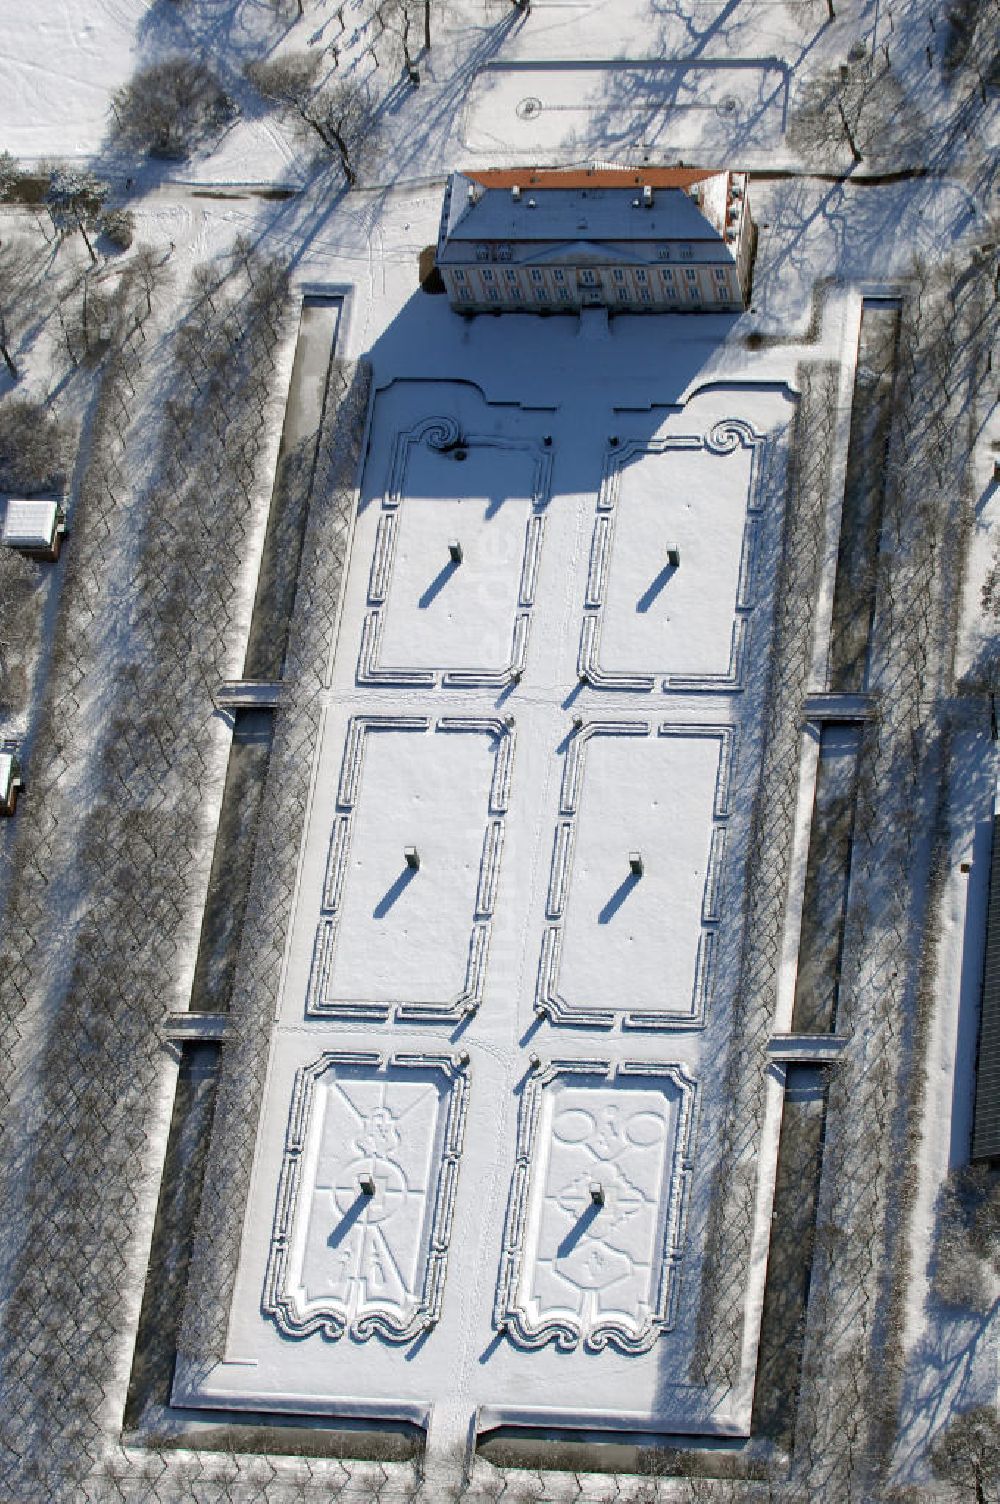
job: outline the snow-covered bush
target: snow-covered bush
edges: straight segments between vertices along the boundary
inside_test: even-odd
[[[123,209],[114,209],[105,213],[100,222],[100,231],[116,250],[128,250],[132,244],[134,236],[134,217],[130,211]]]
[[[211,69],[196,59],[176,56],[140,69],[128,83],[114,93],[112,103],[119,138],[125,143],[158,157],[181,158],[187,156],[197,143],[232,117],[235,106]]]

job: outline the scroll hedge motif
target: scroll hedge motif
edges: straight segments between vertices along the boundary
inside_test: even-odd
[[[773,441],[755,430],[752,424],[741,418],[726,418],[713,425],[704,436],[682,435],[628,440],[608,452],[597,500],[577,667],[580,679],[599,689],[650,692],[657,687],[658,676],[664,691],[731,691],[743,688],[749,619],[754,608],[758,524],[764,505],[764,481]],[[613,563],[616,526],[624,471],[640,457],[689,450],[718,458],[732,454],[741,448],[750,451],[750,467],[728,665],[720,672],[686,672],[681,668],[663,673],[608,669],[601,664],[601,642]]]
[[[468,1096],[467,1056],[342,1051],[326,1053],[296,1073],[261,1310],[290,1338],[304,1338],[318,1333],[332,1341],[348,1335],[361,1342],[376,1336],[393,1343],[406,1343],[436,1323],[441,1310]]]
[[[598,1352],[609,1346],[629,1355],[647,1352],[673,1322],[689,1180],[697,1085],[678,1064],[612,1064],[594,1060],[541,1062],[533,1056],[533,1071],[524,1090],[518,1128],[518,1145],[495,1308],[495,1325],[517,1346],[535,1350],[552,1341],[558,1349]]]
[[[368,585],[368,610],[364,619],[357,671],[358,683],[365,686],[480,688],[501,689],[519,678],[526,664],[528,642],[544,529],[544,515],[550,496],[552,453],[535,444],[494,434],[463,436],[456,420],[450,417],[431,417],[396,435],[387,485],[383,495]],[[402,515],[405,511],[407,472],[414,449],[422,444],[439,453],[455,453],[462,457],[481,449],[524,453],[531,465],[530,512],[526,523],[508,663],[494,667],[478,666],[473,662],[462,668],[441,669],[422,664],[385,664],[382,660],[382,642]]]

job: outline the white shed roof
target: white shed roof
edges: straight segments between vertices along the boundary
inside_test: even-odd
[[[56,501],[49,499],[12,499],[8,500],[2,536],[3,545],[18,548],[48,548],[52,543],[58,521],[59,507]]]
[[[0,752],[0,801],[6,803],[9,798],[14,774],[14,755],[6,752]]]

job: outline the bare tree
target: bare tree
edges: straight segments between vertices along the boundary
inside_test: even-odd
[[[109,185],[101,181],[91,172],[76,168],[57,166],[51,169],[46,200],[53,226],[60,235],[71,233],[73,229],[78,229],[84,241],[92,262],[96,264],[97,256],[88,233],[88,227],[93,230],[98,220],[109,192]]]
[[[147,317],[152,311],[152,295],[167,278],[169,274],[165,268],[165,259],[155,251],[153,247],[147,244],[142,244],[130,261],[130,269],[142,290],[145,300]]]
[[[899,159],[909,147],[914,150],[924,142],[923,122],[906,96],[892,68],[880,53],[879,60],[868,58],[860,47],[857,55],[836,69],[826,69],[809,78],[803,85],[789,118],[789,140],[807,160],[826,166],[847,148],[855,165],[876,157]]]
[[[19,373],[11,348],[13,337],[12,328],[17,309],[25,296],[30,258],[30,248],[25,242],[5,240],[0,247],[0,354],[13,380],[18,380]]]
[[[304,129],[318,136],[325,148],[337,155],[349,186],[354,186],[358,180],[357,161],[362,145],[371,142],[375,124],[365,91],[356,81],[347,79],[321,85],[317,83],[320,59],[315,53],[295,52],[278,58],[251,63],[245,69],[247,79],[263,97],[294,113]]]
[[[422,30],[424,50],[430,51],[432,43],[432,15],[436,7],[434,0],[382,0],[378,13],[383,25],[398,41],[406,74],[411,83],[419,84],[420,78],[413,52],[413,37],[418,28]]]
[[[983,1314],[992,1309],[992,1284],[1000,1270],[1000,1181],[981,1166],[964,1166],[950,1173],[939,1198],[933,1281],[936,1294],[947,1304]]]
[[[948,1427],[930,1452],[931,1467],[937,1476],[950,1482],[959,1489],[973,1491],[962,1496],[974,1499],[976,1504],[994,1504],[1000,1497],[1000,1418],[994,1406],[982,1406],[959,1415]]]
[[[986,87],[1000,83],[1000,0],[957,0],[946,9],[947,30],[945,36],[943,64],[946,74],[954,75],[967,67],[975,72],[980,88],[985,94]]]
[[[38,622],[37,611],[33,610],[40,573],[39,566],[9,548],[0,548],[0,714],[20,712],[26,696],[28,676],[28,661],[37,636]]]
[[[60,421],[40,402],[13,395],[0,402],[0,490],[36,492],[61,488],[69,460],[72,434],[68,425]]]
[[[210,68],[194,58],[176,56],[139,70],[128,83],[113,94],[112,103],[118,135],[126,143],[157,156],[173,159],[185,157],[199,140],[231,119],[236,107]]]

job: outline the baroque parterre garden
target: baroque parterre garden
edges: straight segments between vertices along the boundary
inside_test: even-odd
[[[0,82],[0,1002],[6,1042],[0,1076],[0,1496],[13,1504],[214,1501],[908,1504],[1000,1500],[1000,841],[995,840],[1000,652],[1000,436],[996,378],[1000,5],[986,0],[129,0],[40,0],[9,18]]]

